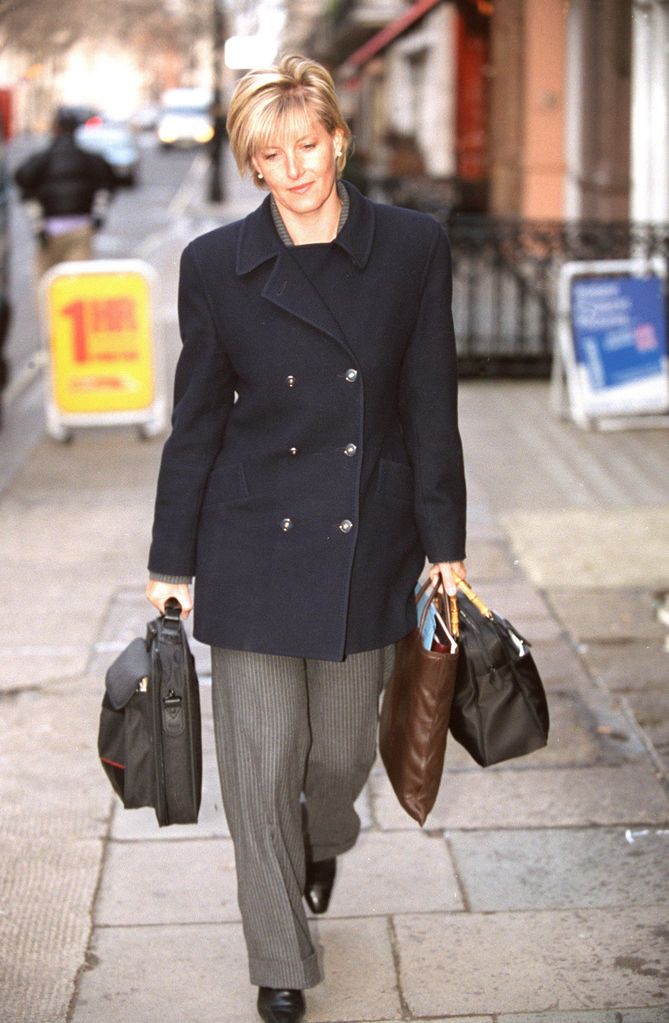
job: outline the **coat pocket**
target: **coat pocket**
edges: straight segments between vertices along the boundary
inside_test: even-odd
[[[378,493],[384,497],[407,503],[414,503],[414,477],[412,468],[408,464],[395,462],[387,459],[381,459],[379,465]]]
[[[248,498],[249,492],[242,463],[227,465],[222,465],[214,469],[210,474],[207,485],[205,504],[210,505],[225,504]]]

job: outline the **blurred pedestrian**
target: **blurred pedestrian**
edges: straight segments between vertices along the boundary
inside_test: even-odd
[[[289,55],[276,67],[248,72],[237,85],[228,114],[228,135],[239,168],[270,194],[248,218],[195,239],[182,255],[179,302],[183,348],[177,370],[172,432],[165,445],[158,484],[147,598],[161,611],[168,597],[179,599],[185,618],[193,607],[188,583],[196,576],[195,636],[212,646],[213,708],[221,787],[236,857],[239,901],[259,1014],[266,1023],[295,1023],[304,1017],[303,989],[316,985],[323,977],[302,901],[316,914],[327,910],[339,856],[354,845],[361,824],[353,806],[374,762],[379,695],[392,666],[393,644],[416,626],[414,587],[428,557],[431,575],[454,593],[454,577],[464,577],[465,488],[456,399],[456,359],[450,303],[451,268],[448,238],[430,217],[370,202],[341,179],[351,139],[329,76],[321,64]]]
[[[52,266],[60,262],[91,259],[93,231],[101,226],[106,205],[116,186],[113,170],[103,157],[81,149],[75,141],[76,117],[66,109],[56,113],[53,125],[53,140],[47,149],[33,155],[21,164],[14,175],[24,201],[37,203],[39,211],[37,234],[39,245],[37,259],[38,273],[40,277]]]

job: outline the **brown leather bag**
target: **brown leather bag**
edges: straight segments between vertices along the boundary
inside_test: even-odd
[[[430,605],[433,601],[456,640],[458,633],[457,600],[453,597],[446,597],[441,586],[436,586],[425,604],[417,628],[397,643],[394,670],[385,692],[380,719],[379,750],[390,781],[401,805],[411,817],[423,825],[436,800],[442,775],[451,708],[454,692],[459,651],[443,652],[425,649],[421,634]],[[417,603],[431,584],[429,578],[417,595]]]

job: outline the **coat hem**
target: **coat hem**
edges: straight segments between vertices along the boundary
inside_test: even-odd
[[[309,660],[319,660],[335,662],[342,662],[349,655],[381,649],[393,645],[398,642],[416,628],[416,622],[408,623],[377,641],[353,645],[345,649],[343,656],[338,656],[329,651],[288,646],[279,648],[273,645],[269,647],[251,642],[245,642],[238,639],[227,639],[213,636],[208,630],[199,630],[195,619],[193,633],[195,639],[211,647],[218,647],[224,649],[276,656],[291,657]]]

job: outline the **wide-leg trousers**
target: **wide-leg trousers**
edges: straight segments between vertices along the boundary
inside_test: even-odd
[[[305,843],[314,862],[338,855],[354,846],[361,824],[353,805],[367,779],[375,757],[379,696],[392,668],[393,646],[347,656],[341,663],[212,648],[212,686],[215,738],[223,802],[235,850],[239,903],[248,953],[251,984],[279,988],[309,988],[322,980],[320,961],[311,939],[303,901],[306,868]]]

